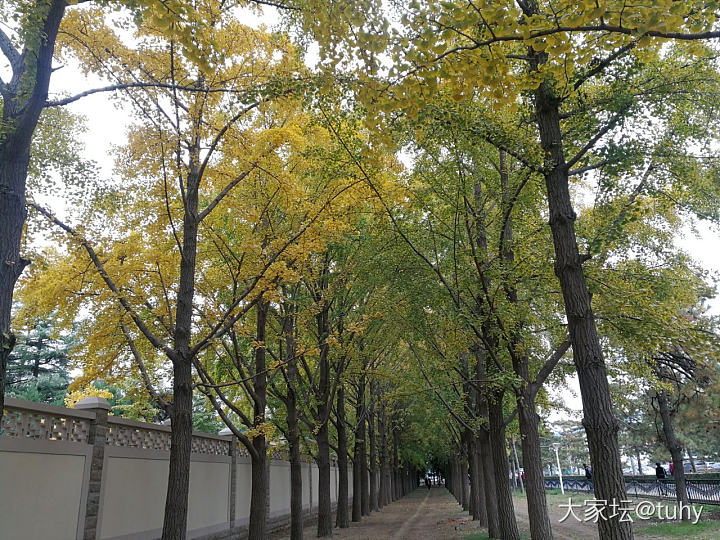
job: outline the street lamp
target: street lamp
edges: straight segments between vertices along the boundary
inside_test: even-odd
[[[555,452],[557,466],[558,468],[559,479],[561,492],[564,496],[564,487],[562,473],[559,459],[559,455],[558,452],[560,447],[560,443],[553,443],[552,446]]]

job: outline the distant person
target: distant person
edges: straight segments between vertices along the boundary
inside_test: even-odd
[[[666,478],[666,474],[665,470],[660,463],[661,462],[656,462],[656,470],[655,468],[656,475],[656,479],[664,479]]]
[[[671,477],[674,477],[674,463],[672,460],[669,464],[669,472]]]
[[[583,462],[583,467],[585,471],[585,476],[587,480],[592,480],[593,476],[593,472],[591,467],[584,463]]]
[[[431,486],[431,483],[429,477],[426,476],[425,479],[425,484],[427,489],[430,490]]]
[[[525,482],[526,478],[526,476],[524,470],[522,471],[520,476],[522,481]]]

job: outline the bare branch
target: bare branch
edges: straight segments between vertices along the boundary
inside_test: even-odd
[[[545,362],[539,371],[534,381],[529,386],[529,390],[533,396],[537,393],[544,383],[547,378],[552,372],[557,364],[571,346],[571,343],[569,339],[565,339],[555,350],[549,358]]]

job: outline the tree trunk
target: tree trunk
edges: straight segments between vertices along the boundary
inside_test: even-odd
[[[318,455],[317,459],[318,471],[318,514],[317,537],[324,537],[332,535],[332,516],[330,490],[331,477],[329,436],[328,431],[328,425],[325,421],[320,427],[317,435]]]
[[[252,441],[253,446],[257,452],[257,455],[251,453],[251,491],[250,512],[248,530],[248,540],[260,540],[266,537],[267,505],[268,483],[268,475],[267,458],[264,435],[260,435],[255,437]]]
[[[466,429],[463,435],[465,443],[470,475],[470,488],[469,511],[474,521],[479,521],[481,526],[487,525],[483,521],[482,517],[481,506],[481,498],[480,493],[483,489],[480,483],[480,477],[478,469],[477,456],[477,452],[475,446],[475,439],[474,435],[471,431]]]
[[[380,413],[378,420],[378,428],[380,437],[379,456],[380,477],[379,480],[379,506],[381,508],[389,504],[389,498],[388,496],[389,490],[387,470],[388,456],[386,418],[385,406],[381,401]]]
[[[287,420],[288,426],[288,439],[290,464],[291,496],[290,504],[291,508],[291,517],[290,540],[302,540],[303,536],[303,510],[302,489],[303,485],[302,478],[302,467],[296,397],[294,390],[289,389],[288,394]]]
[[[360,433],[360,429],[362,413],[362,409],[358,398],[356,405],[356,420],[353,457],[353,491],[352,522],[360,522],[362,514],[362,469],[360,465],[361,459],[362,434]]]
[[[369,482],[367,456],[366,425],[366,419],[367,413],[365,403],[366,380],[365,375],[361,375],[358,386],[357,409],[358,413],[357,420],[358,424],[357,429],[356,441],[359,441],[359,446],[360,490],[361,512],[364,517],[370,514],[369,504]]]
[[[300,442],[299,419],[297,404],[298,395],[296,390],[297,372],[297,366],[296,349],[294,335],[294,315],[287,315],[283,323],[283,331],[285,335],[286,343],[287,394],[286,405],[287,436],[289,449],[291,492],[290,497],[291,518],[290,523],[290,540],[302,540],[304,526],[302,489],[303,485],[302,478],[302,466]]]
[[[265,435],[261,432],[252,439],[252,445],[254,449],[251,461],[251,475],[252,479],[249,523],[248,528],[248,540],[260,540],[266,537],[267,507],[267,500],[269,493],[269,488],[267,446]],[[265,423],[265,412],[267,400],[266,349],[264,345],[256,347],[254,351],[255,363],[253,382],[254,391],[253,402],[253,417],[254,427],[259,427]],[[269,303],[261,299],[257,306],[256,334],[255,339],[256,343],[264,344],[266,340],[266,328]]]
[[[190,363],[183,361],[176,361],[173,371],[173,401],[171,411],[171,442],[168,483],[162,536],[163,540],[176,539],[182,540],[186,538],[192,431],[192,377]]]
[[[636,452],[636,457],[638,469],[638,473],[639,475],[643,475],[643,471],[642,466],[640,452],[638,449]]]
[[[349,527],[348,505],[348,464],[347,437],[345,419],[345,391],[344,386],[340,384],[337,391],[337,426],[338,448],[338,490],[336,516],[336,526],[340,528],[345,528]]]
[[[692,454],[688,448],[686,451],[690,462],[692,471],[693,473],[697,473],[697,471],[695,461]]]
[[[552,539],[552,529],[548,513],[542,466],[540,437],[538,431],[539,419],[535,409],[535,402],[534,397],[526,388],[518,393],[517,402],[523,460],[523,466],[525,474],[525,487],[527,498],[529,523],[533,540]]]
[[[401,496],[399,481],[399,474],[400,470],[399,459],[399,428],[395,425],[392,429],[392,438],[393,442],[392,451],[392,477],[393,493],[392,491],[393,501],[398,500]]]
[[[370,480],[369,484],[370,510],[375,511],[379,510],[378,484],[377,449],[377,444],[375,426],[375,400],[377,389],[377,382],[371,380],[370,385],[370,398],[368,416],[369,459],[369,468]]]
[[[519,461],[516,448],[515,440],[513,435],[511,438],[511,444],[514,462],[517,473],[518,478],[518,482],[522,493],[525,493],[524,483],[520,469]]]
[[[542,83],[535,94],[535,108],[541,143],[549,169],[544,172],[551,228],[555,252],[555,270],[562,292],[575,365],[580,386],[584,417],[583,422],[586,431],[593,472],[596,498],[619,504],[627,498],[617,437],[618,425],[613,412],[607,373],[582,264],[583,260],[579,252],[574,224],[576,215],[573,209],[569,189],[569,174],[562,143],[563,135],[560,125],[559,102],[548,83]],[[631,540],[633,536],[631,524],[616,517],[598,521],[600,540]]]
[[[663,441],[671,455],[674,468],[674,478],[677,502],[679,502],[681,507],[689,505],[682,453],[682,448],[676,436],[674,428],[671,407],[666,392],[662,390],[656,393],[662,422],[663,434]],[[682,521],[690,521],[690,515],[681,511],[681,517]]]
[[[52,61],[57,33],[67,4],[64,0],[53,0],[46,3],[47,11],[39,29],[42,37],[37,40],[37,50],[27,51],[18,54],[18,62],[13,68],[13,77],[5,85],[2,103],[2,120],[0,124],[0,211],[0,279],[0,426],[3,415],[7,361],[16,341],[11,331],[11,316],[13,293],[16,282],[29,261],[21,256],[20,247],[26,215],[26,187],[30,156],[31,142],[41,113],[47,99],[49,83],[52,71]]]
[[[193,359],[190,351],[196,267],[198,224],[199,185],[201,177],[199,171],[199,148],[196,144],[191,150],[189,170],[187,177],[185,208],[183,216],[183,236],[179,278],[174,336],[173,375],[173,400],[170,410],[172,432],[168,484],[162,534],[162,540],[184,540],[186,536],[189,488],[191,441],[192,443],[192,365]],[[265,323],[261,314],[262,309],[258,307],[258,329],[264,334]],[[262,352],[264,363],[264,348]]]
[[[478,518],[479,524],[483,527],[488,527],[488,520],[486,494],[486,486],[485,471],[481,454],[480,440],[475,433],[473,446],[474,452],[473,459],[475,463],[475,470],[477,478]]]
[[[508,463],[505,442],[505,428],[502,403],[503,392],[496,392],[493,399],[489,404],[490,441],[495,471],[496,494],[498,501],[498,514],[502,540],[519,540],[520,536],[514,512],[514,507],[509,482]]]

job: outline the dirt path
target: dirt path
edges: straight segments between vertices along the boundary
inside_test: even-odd
[[[360,523],[351,523],[348,529],[333,529],[333,539],[352,540],[448,540],[459,537],[459,531],[455,530],[455,520],[464,521],[461,509],[446,489],[439,487],[430,489],[420,488],[405,497],[362,519]],[[317,538],[314,526],[305,527],[304,538],[311,539]]]
[[[436,487],[429,491],[421,487],[409,495],[362,519],[360,523],[351,523],[349,529],[333,529],[333,539],[350,540],[449,540],[467,538],[470,534],[484,532],[457,503],[451,494],[444,487]],[[582,502],[584,496],[580,494],[561,495],[547,494],[547,501],[554,538],[558,540],[598,540],[598,535],[596,523],[579,521],[570,517],[560,522],[567,512],[568,497],[572,496],[575,503]],[[516,494],[513,499],[515,512],[522,540],[530,539],[526,497]],[[706,530],[701,526],[696,529],[684,530],[684,539],[689,540],[704,540],[720,538],[720,527]],[[657,539],[650,531],[641,530],[650,523],[638,523],[640,530],[636,530],[638,539]],[[316,524],[306,523],[304,539],[316,539]],[[287,540],[287,533],[271,537],[276,540]],[[719,516],[706,516],[717,521]]]

